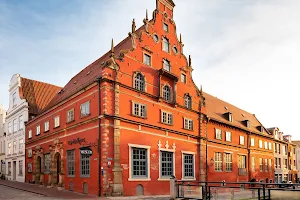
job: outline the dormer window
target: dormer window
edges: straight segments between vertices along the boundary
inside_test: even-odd
[[[228,119],[231,123],[233,119],[232,118],[232,113],[229,112],[228,115]]]
[[[170,47],[169,40],[168,39],[164,37],[163,40],[163,48],[162,46],[163,51],[167,52],[168,54],[170,52],[170,48],[168,47]]]
[[[249,120],[245,120],[243,121],[245,126],[248,128],[250,128],[250,121]]]
[[[261,132],[263,132],[263,126],[257,126],[257,129]]]
[[[168,60],[164,59],[163,62],[163,66],[164,70],[168,71],[169,73],[170,71],[170,62]]]
[[[165,23],[163,23],[163,29],[165,32],[169,32],[169,28],[167,24]]]

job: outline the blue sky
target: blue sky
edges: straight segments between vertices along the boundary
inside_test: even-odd
[[[203,85],[203,89],[209,93],[252,113],[255,113],[259,120],[267,127],[277,126],[287,134],[292,134],[294,139],[300,139],[298,124],[300,109],[299,80],[300,50],[300,1],[293,0],[281,1],[283,0],[264,1],[246,0],[242,1],[232,0],[175,0],[174,18],[177,26],[177,32],[182,34],[184,45],[184,53],[192,56],[194,70],[193,75],[195,81],[198,86]],[[63,86],[79,71],[109,50],[111,38],[118,42],[126,37],[131,28],[132,17],[136,19],[137,26],[141,25],[147,8],[150,16],[155,7],[155,0],[63,0],[29,0],[25,1],[13,0],[0,0],[0,103],[8,108],[8,85],[13,74],[18,73],[25,77]]]

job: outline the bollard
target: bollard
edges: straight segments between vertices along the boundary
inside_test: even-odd
[[[171,200],[175,200],[177,197],[178,196],[176,186],[176,179],[173,175],[170,179],[170,198]]]
[[[232,187],[231,192],[231,200],[234,200],[234,189]]]

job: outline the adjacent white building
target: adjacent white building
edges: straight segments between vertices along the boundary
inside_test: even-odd
[[[5,171],[5,134],[4,125],[6,116],[6,112],[2,105],[0,105],[0,162],[0,174],[4,174],[4,176],[6,172]]]

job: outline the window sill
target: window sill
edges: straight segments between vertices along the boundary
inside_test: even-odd
[[[171,177],[170,177],[166,178],[168,177],[164,178],[159,177],[157,180],[160,181],[170,181]]]
[[[132,114],[133,117],[135,117],[143,119],[147,119],[147,117],[144,117]]]
[[[60,125],[55,127],[52,129],[56,129],[60,127]]]
[[[184,128],[182,129],[189,131],[194,131],[194,129],[190,129]]]
[[[44,131],[44,133],[48,133],[50,131],[48,130],[46,131]]]
[[[180,180],[187,181],[195,181],[197,179],[195,178],[183,178]]]
[[[40,134],[36,134],[36,136],[40,136]]]
[[[29,139],[29,140],[33,138],[31,137],[27,139]]]
[[[76,120],[74,119],[70,121],[65,124],[70,124]]]
[[[68,178],[75,178],[75,175],[67,175]]]
[[[91,113],[90,113],[86,115],[81,115],[80,117],[81,119],[91,116]]]
[[[128,178],[128,181],[151,181],[151,178],[139,178],[141,179],[137,178]]]
[[[170,126],[173,126],[173,124],[170,124],[162,122],[160,123],[162,124]]]

